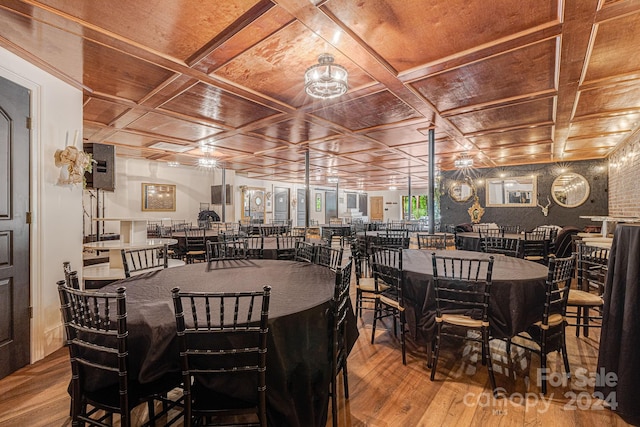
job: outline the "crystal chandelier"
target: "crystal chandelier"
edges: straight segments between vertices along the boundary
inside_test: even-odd
[[[469,157],[466,153],[463,153],[459,158],[454,161],[454,166],[457,168],[463,169],[465,168],[469,168],[473,166],[473,158]]]
[[[308,68],[305,73],[305,90],[307,94],[315,98],[328,99],[337,97],[347,92],[348,88],[348,71],[342,66],[334,64],[334,58],[331,54],[325,53],[318,56],[318,63]]]
[[[212,158],[206,157],[204,158],[199,158],[198,161],[198,165],[199,167],[208,168],[214,168],[216,165],[216,160]]]

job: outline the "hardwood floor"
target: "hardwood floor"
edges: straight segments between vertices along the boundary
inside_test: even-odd
[[[564,385],[549,385],[547,396],[541,396],[536,380],[536,372],[540,362],[538,356],[521,350],[512,349],[516,381],[509,376],[509,367],[504,354],[504,345],[498,341],[492,341],[492,351],[498,387],[504,387],[506,398],[494,399],[491,394],[486,367],[480,364],[479,348],[462,342],[449,344],[442,349],[435,382],[429,380],[430,371],[426,366],[426,354],[424,349],[408,344],[407,365],[402,365],[399,341],[388,331],[383,328],[377,330],[375,344],[371,344],[371,313],[365,312],[364,318],[358,320],[360,336],[348,360],[350,399],[346,402],[340,389],[339,425],[352,427],[433,426],[537,425],[620,426],[628,425],[618,416],[591,398],[592,387],[580,385],[578,380],[596,369],[599,329],[593,329],[589,338],[576,338],[574,328],[568,328],[567,344],[573,378]],[[43,360],[22,369],[0,381],[0,427],[17,426],[70,426],[69,411],[69,398],[66,389],[71,375],[67,348],[62,348]],[[562,359],[553,353],[548,360],[553,372],[561,372]],[[146,410],[143,404],[135,410],[134,425],[138,425],[146,418]],[[327,425],[331,425],[330,411]],[[553,376],[557,381],[562,377]]]

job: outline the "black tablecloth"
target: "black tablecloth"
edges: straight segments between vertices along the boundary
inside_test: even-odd
[[[176,245],[179,253],[185,253],[187,250],[185,232],[174,232],[171,237],[177,240],[177,244]],[[218,240],[218,230],[210,229],[205,229],[205,241],[210,240],[214,242]]]
[[[334,235],[339,236],[346,237],[344,236],[349,236],[351,232],[351,225],[347,224],[322,224],[318,226],[322,228],[320,229],[325,229],[332,230],[334,234]]]
[[[371,247],[374,245],[378,236],[387,236],[387,230],[379,230],[375,231],[357,232],[356,235],[356,239],[361,240],[364,238],[367,250],[367,254],[371,255],[372,253]],[[405,238],[405,243],[408,248],[411,239],[413,238],[418,234],[412,231],[406,239]]]
[[[457,245],[457,249],[463,250],[481,252],[480,237],[478,232],[456,232]],[[506,238],[524,239],[524,234],[506,233],[504,235],[505,239]]]
[[[490,308],[490,320],[493,335],[497,338],[511,336],[526,329],[531,324],[542,319],[542,315],[545,298],[545,282],[547,275],[547,267],[537,263],[502,255],[494,255]],[[404,287],[403,295],[407,322],[410,332],[418,344],[427,345],[435,335],[435,295],[433,290],[431,251],[421,250],[403,250]],[[438,254],[463,258],[488,258],[490,254],[466,251],[434,251]]]
[[[241,291],[261,289],[266,283],[272,287],[269,321],[269,337],[267,359],[267,408],[269,424],[275,426],[322,426],[326,424],[331,374],[330,350],[331,324],[331,305],[336,274],[326,267],[307,263],[267,260],[215,262],[209,272],[205,262],[145,274],[120,281],[102,289],[113,292],[118,286],[126,286],[130,353],[130,373],[142,383],[156,379],[166,372],[179,372],[179,356],[175,336],[176,330],[174,313],[170,290],[176,286],[185,291]],[[355,318],[352,310],[349,314],[349,348],[354,344],[358,334]]]
[[[616,410],[626,422],[640,426],[640,403],[638,397],[640,393],[640,241],[640,225],[617,224],[610,252],[604,297],[604,306],[597,372],[604,383],[596,384],[595,391],[601,393],[608,403],[615,402],[617,406]]]

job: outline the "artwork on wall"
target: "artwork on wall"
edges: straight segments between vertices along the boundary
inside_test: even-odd
[[[322,210],[322,193],[316,193],[315,200],[315,208],[316,212],[321,212]]]
[[[158,211],[163,212],[176,211],[176,185],[165,184],[142,183],[142,211]]]
[[[480,205],[478,196],[475,196],[474,201],[474,203],[468,210],[469,215],[472,223],[476,224],[481,222],[481,219],[484,213],[484,208]]]

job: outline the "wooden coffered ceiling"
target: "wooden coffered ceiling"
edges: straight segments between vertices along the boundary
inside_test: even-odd
[[[465,152],[475,160],[474,166],[488,167],[604,158],[640,128],[640,0],[369,0],[219,0],[199,1],[154,0],[0,0],[0,45],[84,91],[84,141],[115,145],[118,156],[194,165],[201,156],[213,157],[226,167],[249,177],[304,183],[304,152],[309,149],[312,183],[325,183],[327,176],[338,175],[344,188],[373,190],[406,183],[408,175],[416,186],[426,185],[428,174],[428,128],[435,128],[435,165],[442,170],[453,169],[453,161]],[[348,70],[350,89],[345,96],[326,102],[306,96],[302,74],[326,51]]]

